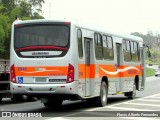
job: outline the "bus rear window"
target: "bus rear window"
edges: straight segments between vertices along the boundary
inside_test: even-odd
[[[29,50],[31,53],[31,51],[35,53],[35,51],[42,51],[42,53],[44,53],[44,51],[59,51],[54,54],[56,52],[49,52],[53,54],[39,54],[41,56],[49,57],[60,56],[64,56],[69,48],[69,26],[65,25],[44,24],[40,25],[38,24],[34,25],[34,24],[32,25],[25,25],[15,26],[14,43],[14,47],[17,54],[21,57],[35,57],[36,54],[29,53]],[[62,54],[57,54],[58,52]]]

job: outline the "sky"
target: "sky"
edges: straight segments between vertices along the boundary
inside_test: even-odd
[[[47,19],[67,19],[74,20],[78,22],[83,22],[102,27],[107,29],[111,29],[113,31],[121,31],[121,32],[130,34],[132,32],[139,32],[143,34],[147,34],[147,32],[153,30],[151,31],[155,34],[160,34],[160,0],[45,0],[45,4],[43,4],[42,9],[42,15]]]

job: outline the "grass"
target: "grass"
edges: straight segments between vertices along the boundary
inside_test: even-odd
[[[155,69],[150,68],[146,68],[146,77],[153,76],[155,75]]]

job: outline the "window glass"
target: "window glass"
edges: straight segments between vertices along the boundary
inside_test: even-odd
[[[103,55],[104,59],[114,59],[113,45],[113,42],[112,37],[106,36],[104,34],[103,39]]]
[[[123,40],[123,50],[126,50],[126,40]]]
[[[77,32],[78,46],[79,59],[80,58],[84,57],[83,56],[83,48],[82,37],[82,33],[80,29],[78,29]]]
[[[131,42],[131,46],[132,50],[131,48],[132,61],[135,62],[139,61],[138,52],[138,46],[137,42],[133,41]]]
[[[94,36],[95,46],[95,53],[96,59],[103,59],[103,49],[102,42],[102,38],[101,34],[97,33],[96,32]]]
[[[111,50],[113,45],[112,38],[113,37],[107,36],[108,48],[111,48]]]
[[[68,51],[70,44],[70,25],[61,24],[51,24],[43,23],[45,24],[40,23],[36,24],[31,24],[23,24],[16,26],[15,24],[14,33],[14,48],[16,52],[16,54],[20,57],[28,58],[47,57],[63,57]],[[24,52],[30,52],[33,51],[38,51],[37,55],[28,54],[24,54]],[[43,51],[52,51],[50,52],[41,52]],[[56,52],[59,51],[61,52]]]
[[[69,28],[65,26],[51,25],[35,25],[31,26],[27,26],[17,27],[15,31],[15,46],[16,48],[20,48],[30,46],[34,46],[51,45],[63,47],[66,47],[68,45],[69,41]],[[34,39],[35,38],[37,39]]]
[[[130,41],[126,40],[126,50],[129,51],[130,51]]]
[[[107,37],[105,36],[103,36],[103,47],[107,48],[105,47],[109,46],[107,44]]]
[[[125,63],[126,62],[130,62],[131,60],[131,45],[129,40],[123,40],[123,44],[124,58]]]

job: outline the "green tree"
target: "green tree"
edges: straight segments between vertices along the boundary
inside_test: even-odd
[[[33,19],[43,19],[44,17],[39,14],[41,11],[42,3],[45,1],[43,0],[19,0],[19,6],[18,4],[16,8],[15,9],[17,10],[13,10],[14,12],[14,17],[16,17],[17,15],[20,19],[24,20]],[[15,13],[19,13],[18,14],[15,16]],[[36,8],[38,9],[35,9]]]
[[[14,0],[2,0],[2,4],[7,10],[9,15],[9,12],[13,10],[16,6]]]
[[[155,39],[155,37],[154,37],[152,32],[148,32],[148,34],[146,35],[142,35],[144,34],[138,32],[134,32],[130,34],[140,37],[145,41],[143,42],[151,48],[153,47],[153,43]]]
[[[9,36],[9,30],[10,32],[9,27],[10,24],[9,23],[9,18],[8,17],[4,15],[0,15],[0,55],[1,57],[5,57],[5,52],[8,50],[5,49],[5,45],[4,45],[6,40]]]
[[[32,17],[30,18],[35,19],[44,19],[44,17],[40,15],[36,12],[34,12]]]
[[[7,15],[8,11],[6,7],[4,7],[1,3],[0,6],[0,13],[4,15],[4,14]]]
[[[9,15],[10,19],[10,23],[13,23],[14,22],[16,17],[18,16],[19,17],[21,13],[21,11],[20,7],[18,7],[14,8],[10,13],[10,17]]]
[[[2,2],[0,4],[0,59],[5,58],[9,58],[10,37],[11,35],[11,25],[14,21],[17,16],[22,20],[35,19],[43,19],[44,17],[40,15],[42,6],[42,3],[44,3],[44,0],[2,0]]]
[[[46,3],[45,2],[44,0],[29,0],[29,3],[32,5],[33,9],[39,11],[37,12],[42,12],[42,9],[41,11],[42,7],[42,3]]]
[[[20,4],[20,17],[31,17],[32,15],[32,8],[31,10],[32,6],[32,5],[27,3],[26,1],[21,1]]]

